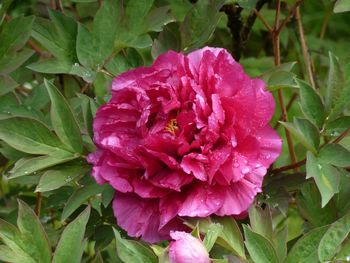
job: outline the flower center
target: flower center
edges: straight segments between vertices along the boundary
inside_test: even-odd
[[[179,128],[177,122],[178,121],[174,118],[172,119],[170,119],[170,120],[166,126],[165,127],[165,131],[172,133],[174,136],[176,132]]]

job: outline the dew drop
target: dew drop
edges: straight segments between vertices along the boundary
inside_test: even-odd
[[[245,167],[241,170],[242,174],[246,174],[250,172],[250,168],[249,167]]]
[[[259,163],[257,163],[255,167],[257,168],[261,168],[259,167],[263,166]]]
[[[238,167],[240,166],[239,163],[234,163],[234,165],[233,166],[237,168]]]
[[[24,174],[29,174],[29,172],[28,171],[24,171]]]
[[[349,263],[350,259],[350,255],[349,255],[347,256],[346,257],[346,261],[348,261]]]
[[[79,65],[79,63],[74,63],[74,66],[78,67]]]
[[[243,161],[244,164],[247,164],[248,162],[245,158]]]
[[[69,182],[73,179],[69,176],[65,178],[65,182]]]

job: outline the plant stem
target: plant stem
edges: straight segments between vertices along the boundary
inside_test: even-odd
[[[39,218],[40,216],[41,207],[42,201],[42,193],[40,192],[38,192],[37,195],[35,209],[35,213]]]
[[[277,0],[277,3],[275,21],[274,28],[271,35],[272,35],[272,39],[274,54],[274,60],[275,66],[281,65],[280,64],[280,44],[279,37],[280,31],[277,30],[280,28],[280,21],[281,1]],[[296,162],[296,157],[292,140],[291,136],[286,127],[285,131],[290,158],[293,166]],[[286,108],[284,102],[282,91],[281,89],[278,89],[278,97],[281,110],[282,114],[282,120],[287,122],[288,121],[288,117]]]
[[[298,6],[296,9],[296,18],[301,47],[303,56],[308,78],[311,85],[315,90],[316,87],[315,82],[314,80],[312,67],[312,63],[306,42],[305,37],[303,25],[301,19],[300,11],[300,7]]]
[[[343,139],[348,135],[350,131],[350,127],[348,128],[347,128],[344,132],[340,134],[341,135],[337,137],[332,143],[337,143],[341,141]]]
[[[273,31],[272,27],[269,24],[265,19],[259,12],[258,10],[254,9],[254,12],[256,15],[262,22],[270,33],[274,32]]]
[[[54,0],[50,0],[50,5],[53,10],[56,10],[57,6],[56,5],[56,1]]]
[[[293,164],[292,164],[285,166],[273,169],[272,171],[271,169],[271,173],[274,174],[280,173],[286,171],[293,169],[295,169],[304,165],[305,165],[306,161],[306,159],[304,159],[300,161]]]
[[[291,107],[298,96],[297,92],[296,94],[295,92],[290,99],[286,107],[286,111],[288,112]],[[281,115],[278,120],[278,121],[275,126],[274,128],[277,129],[280,125],[280,121],[283,121],[283,116],[281,113]]]
[[[334,0],[330,3],[330,4],[325,15],[321,30],[320,34],[320,38],[321,40],[325,38],[324,37],[326,33],[329,22],[332,15],[335,2]]]

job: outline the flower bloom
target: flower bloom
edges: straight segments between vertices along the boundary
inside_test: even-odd
[[[271,93],[265,90],[265,85],[262,80],[249,78],[226,50],[206,47],[186,55],[171,51],[162,55],[149,67],[142,67],[123,73],[114,79],[112,85],[112,97],[109,102],[98,109],[94,122],[94,141],[98,149],[95,153],[89,154],[88,161],[94,165],[92,174],[99,184],[109,183],[116,191],[113,203],[113,209],[119,226],[125,229],[130,236],[141,237],[148,242],[156,242],[163,239],[169,239],[170,230],[183,230],[182,217],[206,217],[213,214],[221,216],[229,215],[238,216],[248,209],[257,193],[261,191],[262,182],[267,169],[281,152],[281,139],[268,123],[274,113],[274,101]]]
[[[176,231],[170,233],[171,238],[175,240],[170,243],[169,248],[169,255],[170,263],[210,263],[209,255],[202,243],[202,242],[188,233],[180,231]]]

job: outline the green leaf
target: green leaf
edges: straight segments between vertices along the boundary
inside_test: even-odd
[[[350,11],[350,1],[348,0],[337,0],[334,6],[334,13],[337,13],[346,12]]]
[[[203,243],[207,251],[210,252],[210,251],[214,245],[218,237],[221,233],[223,230],[223,226],[219,224],[214,223],[210,225],[206,233]]]
[[[86,226],[90,215],[90,211],[91,209],[89,205],[80,215],[65,228],[63,232],[59,241],[53,257],[52,263],[64,263],[68,262],[73,263],[77,263],[81,262],[81,258],[83,253],[84,248],[83,244],[84,244],[83,240]]]
[[[0,60],[7,54],[9,56],[15,52],[23,47],[29,38],[31,33],[31,29],[33,24],[34,18],[33,16],[28,17],[24,17],[20,16],[20,17],[15,18],[5,24],[0,32],[1,45],[0,46]]]
[[[293,72],[281,71],[276,71],[271,74],[267,82],[268,89],[271,91],[277,90],[280,88],[296,88],[298,87],[297,83],[295,79],[295,74],[291,73]]]
[[[45,60],[37,62],[32,63],[26,67],[34,71],[42,73],[53,74],[69,74],[72,67],[71,63],[64,60],[59,60],[55,58],[50,58]]]
[[[99,70],[103,65],[104,60],[112,54],[114,47],[114,42],[116,37],[117,27],[115,26],[118,22],[118,6],[115,1],[111,0],[106,0],[96,14],[91,32],[80,23],[78,27],[77,44],[76,48],[78,57],[81,64],[89,68]]]
[[[320,242],[323,236],[326,232],[329,226],[324,226],[322,227],[313,229],[307,233],[296,242],[289,253],[287,258],[286,263],[315,263],[319,262],[318,257],[317,250]]]
[[[34,50],[27,48],[23,48],[23,49],[17,52],[7,54],[0,59],[0,72],[5,73],[9,73],[13,71],[19,67],[26,61],[34,54]]]
[[[344,169],[342,169],[340,174],[339,193],[336,195],[335,200],[336,205],[337,213],[339,217],[344,216],[349,210],[350,212],[350,201],[349,203],[350,197],[350,186],[349,188],[350,182],[350,175],[348,171]]]
[[[273,231],[272,226],[272,218],[270,210],[268,206],[264,211],[262,208],[255,205],[252,205],[249,210],[249,214],[250,224],[252,229],[255,233],[259,234],[269,240],[272,241],[272,235]]]
[[[65,220],[77,209],[89,198],[97,194],[98,194],[102,193],[105,187],[94,182],[91,184],[89,184],[76,190],[75,191],[68,200],[62,212],[61,219],[63,221]]]
[[[125,18],[127,22],[128,26],[128,30],[129,29],[131,33],[135,34],[143,32],[144,25],[145,21],[145,19],[151,8],[153,4],[154,0],[140,0],[138,1],[129,1],[125,9]]]
[[[333,165],[339,167],[346,167],[350,166],[350,151],[338,144],[326,144],[325,146],[321,148],[320,152],[318,157],[321,162]]]
[[[145,32],[155,31],[157,32],[161,32],[164,26],[176,20],[174,18],[170,11],[170,7],[168,6],[161,6],[163,7],[155,8],[150,11],[148,15],[147,15],[145,28],[146,28]]]
[[[115,234],[117,250],[119,258],[124,262],[127,263],[131,262],[136,263],[158,263],[158,260],[156,256],[152,250],[145,245],[139,242],[132,240],[128,240],[121,238],[120,234],[117,230],[113,228],[114,234]]]
[[[306,179],[313,177],[321,194],[322,200],[322,208],[326,205],[333,196],[334,194],[338,193],[339,189],[338,190],[339,185],[340,175],[337,169],[330,165],[324,163],[320,163],[318,159],[310,152],[307,153],[306,172]]]
[[[41,170],[51,167],[55,165],[63,163],[77,158],[78,156],[66,151],[58,150],[59,151],[54,151],[49,154],[51,155],[47,155],[36,157],[31,157],[23,158],[17,161],[13,169],[9,173],[11,179],[26,175],[34,174]]]
[[[213,33],[222,14],[218,12],[225,1],[218,1],[200,0],[196,2],[196,3],[188,13],[185,18],[183,23],[181,23],[180,27],[182,47],[184,51],[190,51],[203,45],[207,41],[209,40]]]
[[[243,225],[244,232],[245,238],[245,243],[250,256],[255,263],[279,263],[276,252],[271,242],[262,236],[254,232],[247,227],[248,226]]]
[[[332,129],[345,129],[349,127],[350,127],[350,116],[343,116],[336,119],[335,120],[328,123],[327,122],[326,128],[331,130]]]
[[[71,182],[78,177],[86,173],[90,169],[81,161],[78,162],[68,163],[61,166],[58,166],[45,172],[41,177],[38,185],[36,188],[35,192],[44,192],[53,190],[61,187]]]
[[[18,213],[17,224],[18,228],[22,235],[23,241],[24,239],[27,244],[31,244],[32,251],[28,251],[34,259],[41,263],[47,263],[51,262],[51,247],[48,239],[43,227],[40,222],[39,218],[35,214],[33,210],[26,204],[22,201],[18,199]]]
[[[297,140],[307,149],[316,154],[317,150],[320,141],[318,129],[309,121],[305,119],[294,118],[294,124],[285,122],[281,122],[282,125],[286,127]]]
[[[315,184],[311,183],[305,183],[302,187],[297,195],[297,199],[298,208],[303,216],[303,217],[307,219],[312,226],[317,227],[323,226],[331,223],[335,221],[337,217],[337,211],[336,207],[332,201],[327,204],[323,209],[321,206],[321,196]]]
[[[231,217],[213,217],[212,220],[217,223],[221,224],[223,227],[223,229],[218,238],[217,242],[224,247],[231,251],[235,254],[242,258],[245,258],[244,242],[243,239],[242,234],[240,230],[236,221]]]
[[[0,139],[4,140],[7,143],[12,147],[20,151],[33,154],[49,154],[55,151],[59,150],[64,147],[55,135],[42,123],[33,119],[26,118],[20,117],[13,117],[15,118],[0,119]]]
[[[342,66],[339,61],[337,57],[331,53],[329,53],[330,67],[329,67],[327,87],[325,99],[325,103],[328,114],[330,119],[334,119],[336,117],[344,110],[344,106],[349,102],[350,98],[350,93],[349,84],[345,76]]]
[[[342,261],[340,262],[346,261],[346,262],[350,261],[350,240],[348,239],[346,240],[345,240],[341,246],[341,247],[335,258],[338,260],[336,261]]]
[[[15,81],[9,76],[5,75],[0,75],[0,96],[1,96],[5,94],[14,90],[19,84]]]
[[[274,245],[277,256],[280,262],[284,262],[285,259],[287,255],[287,246],[288,232],[290,228],[290,225],[289,225],[279,230],[276,230],[273,237],[273,245]]]
[[[45,79],[44,82],[49,94],[51,101],[51,121],[54,129],[56,133],[60,139],[68,148],[74,152],[81,153],[83,149],[82,141],[79,127],[73,112],[68,103],[64,97],[57,89],[54,85]]]
[[[345,216],[341,218],[332,224],[322,238],[319,245],[318,250],[318,255],[321,262],[332,260],[338,251],[339,247],[348,235],[350,231],[350,213],[348,212]]]
[[[314,89],[305,82],[300,80],[297,80],[298,85],[300,88],[300,92],[301,108],[305,116],[314,124],[318,127],[322,127],[325,117],[324,106],[320,96],[319,95]]]

